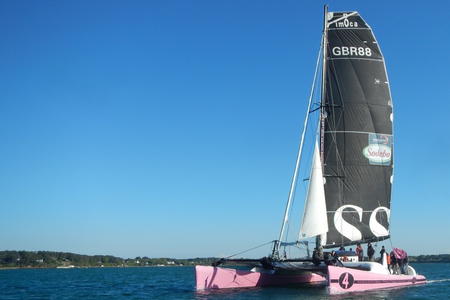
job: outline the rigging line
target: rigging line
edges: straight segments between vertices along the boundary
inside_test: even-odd
[[[335,131],[327,130],[329,131],[325,131],[325,133],[349,133],[362,134],[380,134],[389,136],[393,136],[391,134],[387,134],[378,132],[378,133],[377,132],[361,131]]]
[[[343,30],[341,31],[348,30],[370,30],[370,28],[363,28],[355,27],[351,27],[345,28],[347,27],[342,27],[340,28],[330,28],[327,30],[340,30],[338,31]]]
[[[257,246],[251,248],[237,253],[226,257],[224,258],[226,259],[242,254],[259,248],[265,246],[274,242],[275,241],[269,241],[271,242],[267,242]]]
[[[297,180],[296,187],[294,191],[293,198],[291,206],[289,213],[289,215],[291,215],[294,205],[296,198],[297,192],[299,188],[301,189],[301,194],[304,195],[307,193],[307,188],[306,190],[305,184],[300,184],[300,187],[298,185],[298,179],[299,181],[298,177]],[[285,237],[286,242],[287,241],[291,232],[291,223],[292,222],[288,221],[287,226]],[[303,172],[301,177],[304,178],[305,176],[306,171],[304,170],[302,170]],[[306,153],[308,158],[310,153]],[[302,183],[306,181],[304,179]],[[308,149],[305,150],[308,151]],[[299,172],[301,171],[300,169]]]
[[[331,106],[327,108],[331,111],[332,115],[327,114],[326,123],[327,121],[329,127],[332,127],[332,129],[336,129],[336,111],[334,105],[335,94],[334,96],[333,93],[333,89],[330,89],[330,98],[329,100],[333,102]],[[334,72],[334,76],[335,78],[338,91],[338,96],[342,99],[341,91],[340,86],[339,79],[337,75],[336,69],[333,62],[330,61],[329,64],[329,72]],[[336,147],[335,152],[336,157],[335,158],[337,162],[341,162],[340,155],[339,157],[339,153],[337,150],[337,145],[335,133],[331,135],[333,143]],[[340,117],[338,118],[342,118],[343,113],[341,111]],[[342,106],[341,110],[342,109],[344,109],[342,105],[339,106]],[[331,79],[330,77],[330,81],[331,83]],[[342,102],[341,100],[341,104],[343,104]],[[329,75],[332,76],[332,74]],[[336,166],[339,167],[339,165]],[[331,122],[330,120],[331,117]]]
[[[281,229],[278,241],[282,242],[286,224],[288,222],[290,209],[297,182],[298,172],[300,164],[302,153],[305,134],[307,128],[309,113],[311,106],[318,70],[321,53],[323,46],[323,41],[321,41],[318,57],[317,58],[315,71],[309,99],[308,103],[308,107],[304,123],[303,131],[302,132],[300,145],[298,151],[296,164],[293,176],[289,193],[288,200],[286,205],[285,212]],[[275,243],[274,252],[278,252],[281,246],[280,244]]]
[[[303,182],[298,187],[298,177],[297,180],[297,186],[295,190],[294,189],[294,194],[290,214],[292,212],[298,190],[300,187],[301,191],[301,194],[307,197],[308,193],[309,187],[310,182],[305,184],[304,183],[305,181],[309,181],[310,177],[310,173],[312,169],[311,170],[303,168],[304,169],[299,171],[304,179],[308,175],[308,180],[303,179]],[[315,140],[317,137],[320,126],[319,117],[316,122],[315,118],[316,114],[311,116],[308,125],[317,122],[318,125],[316,130],[313,130],[312,134]],[[307,161],[306,160],[306,164],[310,163],[311,164],[313,163],[313,159],[315,143],[312,143],[312,150],[306,147],[305,151],[306,157],[311,157],[311,162]],[[316,95],[318,87],[318,85],[315,85],[311,96],[313,100]],[[291,233],[289,229],[291,223],[288,223],[288,227],[286,235],[286,241],[290,233]],[[320,109],[320,103],[317,109],[310,110],[310,114]],[[309,125],[306,133],[309,137],[311,130]],[[298,240],[299,239],[301,223],[299,227],[299,231],[296,235]],[[303,219],[304,215],[299,217],[299,219]],[[303,203],[306,204],[306,199]],[[316,102],[312,104],[317,104]]]
[[[392,237],[390,237],[389,240],[391,248],[392,250],[394,248],[393,245]]]
[[[301,193],[302,195],[306,194],[307,190],[305,187],[305,184],[300,184],[300,188],[298,185],[298,179],[299,181],[298,177],[297,180],[296,187],[293,193],[293,197],[291,207],[289,212],[289,216],[291,215],[295,202],[297,193],[299,188],[301,189]],[[291,223],[292,222],[288,221],[287,226],[285,237],[286,242],[287,241],[291,232]],[[299,170],[299,172],[303,172],[301,177],[304,178],[305,176],[306,171],[304,170]],[[310,156],[309,153],[306,153],[308,158]],[[306,181],[304,179],[302,183]],[[308,151],[308,149],[305,150]]]
[[[338,106],[340,109],[339,118],[340,119],[336,120],[336,107],[334,106],[331,107],[333,114],[333,128],[336,129],[338,124],[342,121],[345,122],[344,116],[345,104],[343,100],[344,98],[342,92],[341,85],[335,64],[330,62],[330,65],[333,70],[336,81],[336,85],[338,90],[338,96],[340,100],[340,105]],[[335,151],[336,157],[335,157],[337,164],[336,166],[338,171],[341,170],[345,178],[345,170],[342,158],[338,150],[337,143],[336,135],[334,130],[334,134],[332,134],[332,139],[336,147]],[[343,181],[340,181],[340,185],[343,185]],[[334,103],[334,97],[332,94],[332,99]],[[345,152],[345,144],[344,147],[344,154]],[[331,88],[331,94],[333,91]],[[340,199],[342,203],[344,202]]]
[[[329,60],[359,60],[374,61],[383,62],[383,59],[372,58],[368,58],[352,57],[332,57],[334,58],[329,58]]]
[[[290,222],[288,220],[286,231],[285,237],[287,242],[288,239],[290,227]],[[292,209],[291,207],[289,214],[290,214],[290,213]],[[294,200],[295,198],[295,192],[294,194]]]

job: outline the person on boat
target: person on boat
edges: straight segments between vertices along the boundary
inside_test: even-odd
[[[359,262],[360,261],[363,261],[364,256],[363,249],[360,243],[358,243],[356,249],[356,253],[358,257]]]
[[[342,245],[336,252],[335,250],[336,255],[341,256],[343,256],[346,252],[344,247]]]
[[[318,249],[316,248],[318,247],[316,247],[313,252],[312,259],[313,264],[317,266],[320,264],[321,260],[320,254]]]
[[[325,263],[326,265],[339,266],[343,266],[339,259],[337,252],[333,250],[331,253],[325,253],[324,256]]]
[[[402,261],[402,265],[403,269],[402,270],[402,274],[404,274],[408,275],[408,256],[406,255],[404,259]]]
[[[381,260],[383,257],[384,253],[386,253],[385,246],[383,245],[380,251]]]
[[[375,251],[371,244],[372,243],[368,243],[367,253],[369,261],[373,261],[373,257],[375,253]]]
[[[385,246],[382,246],[382,247],[379,253],[380,253],[380,258],[376,260],[379,262],[380,262],[382,265],[385,258],[384,257],[385,252],[386,254]],[[386,255],[387,264],[389,267],[390,261],[390,256],[388,255]]]
[[[390,256],[390,264],[391,262],[390,267],[391,265],[390,269],[392,274],[396,274],[400,273],[398,271],[398,267],[397,260],[393,251],[391,251]]]
[[[327,265],[333,265],[332,258],[332,253],[326,252],[324,252],[324,263]]]
[[[388,269],[391,273],[391,256],[386,254],[386,261],[388,268]],[[383,255],[381,258],[381,263],[383,263],[384,252]]]
[[[404,274],[404,266],[403,259],[401,259],[395,258],[397,259],[398,269],[398,274]]]
[[[397,258],[397,260],[399,268],[400,274],[407,274],[408,264],[408,259],[407,255],[403,258]]]

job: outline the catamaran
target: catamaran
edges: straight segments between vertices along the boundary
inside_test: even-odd
[[[365,261],[353,253],[341,251],[339,256],[333,251],[333,257],[328,250],[352,246],[362,243],[379,242],[390,238],[389,228],[391,193],[393,181],[393,104],[383,55],[371,28],[358,12],[329,12],[325,5],[322,39],[295,167],[279,237],[273,244],[271,255],[260,259],[222,259],[211,266],[196,266],[196,286],[197,290],[301,284],[317,284],[327,286],[331,294],[390,288],[426,283],[425,277],[417,274],[411,266],[406,266],[401,273],[390,267],[388,253],[383,253],[380,261]],[[315,135],[314,148],[304,212],[297,242],[286,242],[286,232],[292,203],[295,193],[305,140],[305,134],[310,117],[314,113],[318,114]],[[316,247],[313,255],[302,259],[290,259],[282,254],[282,247],[304,244],[307,239],[314,239]],[[313,96],[319,73],[321,78],[319,106],[314,109]],[[218,267],[223,263],[246,264],[248,269]],[[393,260],[400,250],[395,248]],[[397,257],[400,261],[405,258]]]

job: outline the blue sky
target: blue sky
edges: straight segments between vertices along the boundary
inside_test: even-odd
[[[94,254],[109,254],[126,257],[143,256],[195,257],[227,255],[277,238],[291,178],[322,28],[322,3],[317,1],[0,1],[0,8],[0,175],[0,249],[50,250]],[[394,244],[414,254],[450,253],[449,182],[449,140],[450,80],[447,72],[450,65],[450,50],[447,1],[403,4],[396,1],[329,1],[331,11],[358,10],[372,27],[385,55],[395,108],[395,181],[392,206],[391,229]],[[302,189],[297,196],[294,217],[301,215]]]

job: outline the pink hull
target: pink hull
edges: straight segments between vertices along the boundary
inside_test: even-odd
[[[255,272],[240,270],[206,266],[196,266],[196,286],[197,290],[212,289],[237,288],[271,286],[297,284],[326,284],[326,278],[314,273],[310,273],[298,275],[276,275],[265,273]]]
[[[328,269],[329,276],[328,281],[330,294],[339,294],[343,293],[364,291],[381,289],[385,289],[426,283],[425,277],[421,275],[412,276],[406,275],[392,275],[378,274],[367,271],[363,271],[349,268],[329,266]]]

